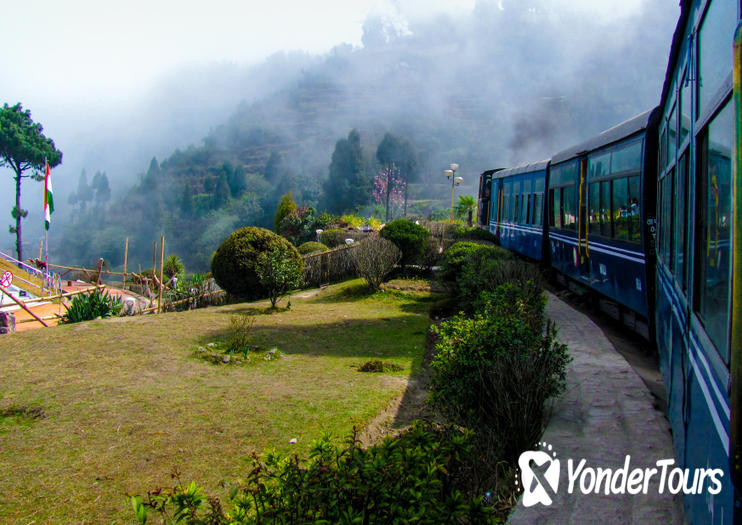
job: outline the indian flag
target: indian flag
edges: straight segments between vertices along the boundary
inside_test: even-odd
[[[51,214],[54,210],[53,195],[52,184],[48,160],[45,164],[45,181],[44,204],[45,225],[45,229],[49,230],[51,218]]]

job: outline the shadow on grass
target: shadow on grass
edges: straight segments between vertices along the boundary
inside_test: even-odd
[[[274,308],[270,306],[264,306],[266,307],[244,305],[243,307],[220,311],[217,313],[233,315],[238,314],[250,316],[267,315],[279,314],[290,310],[290,308],[286,306],[278,306]]]

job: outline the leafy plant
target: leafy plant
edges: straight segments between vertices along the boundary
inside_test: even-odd
[[[402,266],[412,264],[418,261],[425,248],[425,244],[430,235],[426,229],[410,221],[403,219],[397,219],[385,225],[380,232],[380,236],[393,242],[399,249],[402,253],[402,257],[401,262]]]
[[[546,400],[560,394],[564,389],[569,358],[565,346],[556,342],[556,330],[550,325],[544,332],[543,315],[545,300],[541,297],[537,300],[514,284],[504,284],[483,299],[483,310],[470,318],[461,314],[433,329],[439,338],[432,363],[431,396],[433,404],[455,422],[473,428],[486,429],[500,445],[499,455],[509,461],[515,461],[520,453],[540,438],[546,421]]]
[[[59,324],[68,324],[100,318],[106,318],[117,315],[121,312],[122,304],[120,296],[111,296],[107,291],[97,289],[92,292],[80,294],[73,297],[70,305],[65,305],[66,311]]]
[[[167,257],[164,262],[163,269],[163,274],[169,279],[173,279],[171,278],[176,277],[181,280],[185,272],[185,267],[181,260],[176,254],[172,254]]]
[[[364,218],[349,214],[345,214],[347,215],[342,215],[339,219],[341,223],[347,227],[354,228],[359,228],[365,223]]]
[[[297,210],[297,205],[293,198],[292,192],[288,192],[282,196],[277,208],[274,220],[275,233],[280,233],[281,222],[288,216]]]
[[[253,317],[242,314],[238,314],[230,317],[230,326],[228,330],[226,340],[227,352],[231,354],[238,353],[242,353],[245,357],[251,348],[252,331],[255,321]]]
[[[437,428],[430,424],[416,423],[398,437],[388,437],[381,443],[369,448],[362,448],[355,431],[343,449],[334,445],[328,436],[313,442],[308,461],[302,461],[297,456],[283,457],[272,451],[261,458],[254,453],[252,469],[243,480],[232,487],[229,494],[231,508],[226,512],[217,499],[208,497],[195,483],[186,485],[179,481],[170,491],[151,490],[145,498],[135,497],[130,500],[139,523],[145,523],[148,510],[153,510],[165,523],[182,522],[197,525],[228,523],[232,524],[373,523],[410,523],[431,524],[444,523],[477,524],[496,523],[492,509],[485,506],[481,496],[463,494],[458,488],[471,447],[469,434],[450,428]]]
[[[441,264],[442,268],[441,277],[444,281],[449,281],[453,282],[461,273],[465,265],[473,261],[481,261],[487,259],[505,259],[512,258],[512,255],[505,249],[499,247],[464,241],[460,241],[455,243],[447,248],[444,252]]]
[[[301,264],[301,257],[294,246],[285,239],[266,229],[254,227],[245,227],[234,232],[224,240],[214,254],[211,263],[212,273],[218,285],[232,295],[250,298],[257,298],[269,296],[269,290],[264,286],[256,269],[259,254],[263,253],[276,252],[281,253],[280,258],[286,257],[287,261],[292,260],[297,264]],[[263,260],[263,266],[269,263]]]
[[[291,250],[277,246],[270,250],[258,254],[256,259],[255,268],[260,284],[267,293],[274,309],[280,297],[290,290],[298,288],[302,283],[303,260],[299,255],[296,249],[291,246]]]
[[[330,249],[329,247],[319,242],[310,241],[304,243],[297,248],[298,252],[302,255],[319,252],[326,251]]]
[[[386,277],[389,275],[401,258],[402,255],[399,249],[389,240],[376,236],[361,241],[350,253],[350,256],[354,266],[359,275],[365,280],[372,291],[377,290]]]

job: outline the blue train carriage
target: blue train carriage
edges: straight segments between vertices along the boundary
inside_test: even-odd
[[[497,238],[501,246],[536,261],[543,260],[543,226],[545,191],[546,188],[549,160],[508,169],[498,170],[491,173],[491,202],[489,216],[489,229]]]
[[[681,4],[681,15],[674,37],[660,106],[658,188],[658,240],[656,333],[661,368],[668,395],[668,408],[678,462],[685,468],[721,468],[724,472],[722,492],[714,495],[707,492],[684,495],[685,512],[691,523],[738,523],[742,518],[732,479],[740,477],[739,395],[742,342],[739,319],[742,312],[740,267],[740,171],[733,172],[732,158],[739,163],[739,134],[735,140],[735,128],[740,126],[739,85],[732,80],[739,71],[740,59],[734,37],[740,18],[740,0],[684,0]]]
[[[574,283],[599,293],[601,307],[648,339],[652,339],[651,313],[653,305],[656,228],[656,142],[658,110],[654,109],[643,113],[553,157],[550,166],[547,211],[549,230],[549,253],[551,265],[559,275],[566,276]]]

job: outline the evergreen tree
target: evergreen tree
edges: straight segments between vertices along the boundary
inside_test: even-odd
[[[30,111],[24,111],[20,103],[13,106],[4,105],[0,110],[0,167],[9,167],[14,173],[13,177],[15,184],[15,205],[10,213],[15,220],[15,226],[10,227],[9,232],[16,235],[16,247],[18,260],[23,260],[21,221],[29,212],[21,208],[21,183],[23,178],[29,178],[23,173],[30,169],[40,171],[44,168],[46,162],[52,167],[59,165],[62,161],[62,153],[56,149],[53,141],[43,135],[43,127],[31,119]]]
[[[105,205],[110,200],[111,192],[109,182],[107,176],[104,172],[97,171],[92,181],[91,187],[94,193],[94,200],[100,205]]]
[[[228,182],[226,173],[223,170],[217,179],[215,191],[214,203],[216,208],[220,208],[226,204],[229,200],[230,196],[230,188]]]
[[[158,185],[158,182],[161,170],[158,162],[156,158],[157,157],[153,157],[150,162],[148,169],[144,178],[144,185],[147,189],[152,190],[156,189]]]
[[[279,202],[274,220],[274,230],[276,233],[280,233],[280,225],[284,218],[297,210],[297,206],[293,198],[292,192],[285,193]]]
[[[84,168],[79,177],[77,189],[76,193],[77,201],[83,211],[85,210],[88,202],[92,201],[94,194],[93,188],[88,184],[87,174]]]
[[[363,159],[363,154],[360,142],[360,137],[357,130],[353,129],[346,139],[339,140],[336,144],[329,169],[329,176],[323,187],[326,205],[327,209],[334,213],[342,213],[369,202],[371,190],[371,182],[366,172]]]

